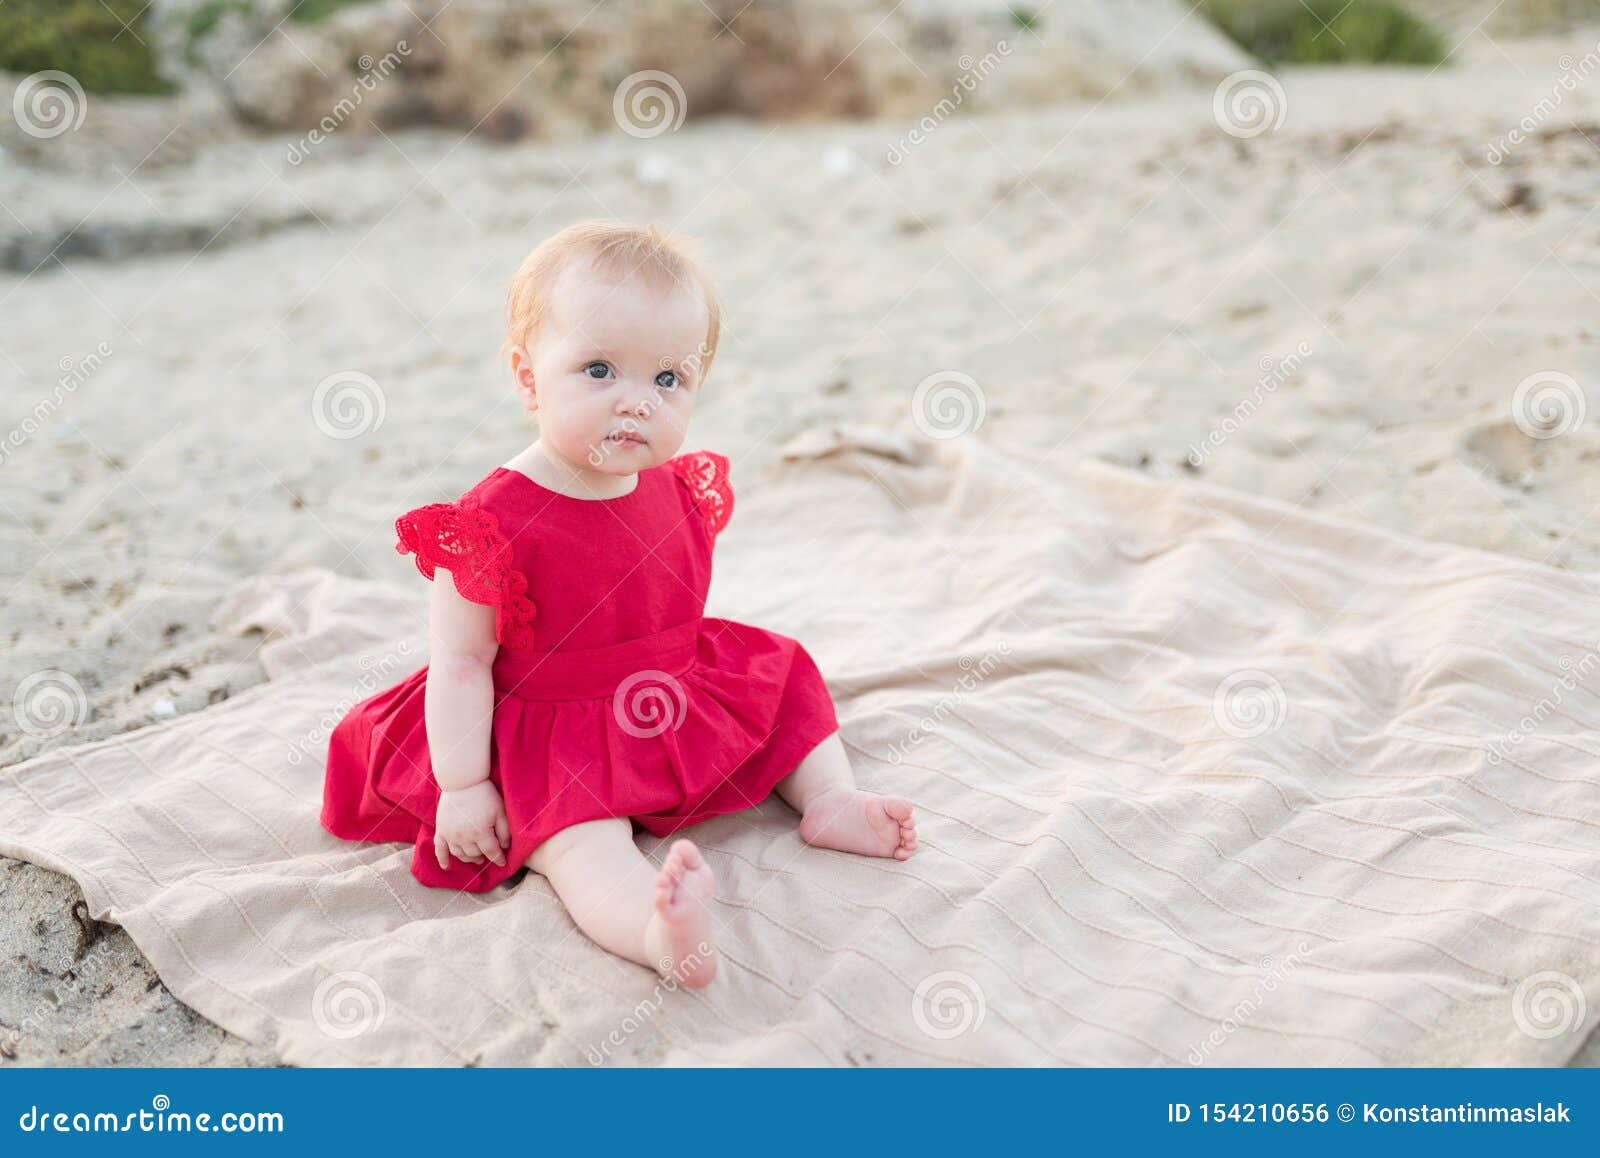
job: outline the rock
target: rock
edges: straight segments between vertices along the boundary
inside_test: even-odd
[[[84,258],[115,261],[163,253],[192,253],[255,238],[286,228],[310,224],[317,219],[309,209],[249,213],[219,205],[209,216],[171,219],[82,220],[74,224],[58,224],[53,231],[0,230],[0,269],[29,273],[51,261]]]
[[[1030,14],[1007,0],[657,0],[649,5],[606,1],[595,12],[588,0],[378,0],[345,8],[314,24],[284,18],[287,0],[256,0],[224,11],[197,40],[174,38],[200,0],[161,0],[170,70],[210,79],[242,120],[262,128],[305,133],[313,149],[319,136],[366,126],[446,125],[510,140],[522,135],[555,138],[616,129],[646,137],[669,131],[690,117],[731,114],[777,119],[941,115],[957,108],[1018,106],[1185,82],[1211,82],[1250,63],[1238,48],[1175,0],[1087,0]]]

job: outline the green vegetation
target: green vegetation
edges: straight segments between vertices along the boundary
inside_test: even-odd
[[[355,5],[374,2],[371,0],[298,0],[290,14],[291,18],[302,23],[316,23],[326,19],[341,9]]]
[[[274,11],[281,12],[281,8],[269,9],[257,0],[206,0],[190,12],[187,21],[187,33],[191,42],[197,41],[209,34],[224,14],[230,11],[248,11],[259,8],[265,13]],[[375,0],[291,0],[287,14],[288,18],[300,23],[314,24],[325,20],[344,8],[375,2]],[[267,15],[268,24],[276,21],[276,16]]]
[[[1025,31],[1040,28],[1040,16],[1037,10],[1027,6],[1013,5],[1010,9],[1010,20],[1014,27]]]
[[[199,47],[203,40],[210,35],[225,16],[233,12],[252,12],[254,0],[204,0],[204,2],[189,10],[184,19],[185,42],[183,48],[185,58],[190,65],[198,65],[200,61]]]
[[[172,86],[160,75],[146,22],[148,0],[5,0],[0,5],[0,71],[29,74],[54,69],[70,74],[89,92],[152,94],[170,91]]]
[[[233,11],[249,11],[251,7],[251,0],[207,0],[188,12],[185,27],[188,41],[192,45],[207,36],[227,13]]]
[[[1268,64],[1368,62],[1406,64],[1439,64],[1448,54],[1448,43],[1434,27],[1392,0],[1203,0],[1199,11],[1239,45]]]

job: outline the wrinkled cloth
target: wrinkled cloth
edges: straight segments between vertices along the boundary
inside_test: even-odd
[[[405,676],[425,637],[426,607],[408,560],[380,583],[313,570],[247,580],[217,610],[219,628],[264,631],[269,682],[218,706],[94,744],[57,749],[2,774],[0,850],[73,875],[95,917],[124,925],[176,996],[219,1024],[302,1064],[1074,1064],[1154,1065],[1559,1064],[1574,1056],[1600,1016],[1600,795],[1595,790],[1599,608],[1586,577],[1474,550],[1419,541],[1203,486],[1055,456],[1040,465],[997,453],[974,437],[930,443],[892,433],[815,430],[753,480],[721,541],[709,611],[805,639],[838,705],[842,737],[864,786],[915,800],[922,848],[905,863],[807,848],[781,800],[690,829],[715,871],[720,974],[706,991],[677,990],[583,938],[542,878],[529,873],[482,894],[425,888],[410,874],[411,846],[342,843],[317,825],[328,703]],[[641,847],[658,860],[667,842],[641,835]]]

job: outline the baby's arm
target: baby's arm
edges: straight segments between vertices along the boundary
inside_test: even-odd
[[[493,711],[493,684],[491,666],[497,652],[494,608],[466,600],[457,590],[452,575],[442,567],[436,570],[430,596],[430,658],[425,690],[425,721],[433,773],[441,791],[435,825],[435,853],[442,870],[448,868],[449,855],[468,863],[481,864],[487,858],[499,865],[506,863],[502,849],[509,845],[509,828],[501,796],[489,779],[490,733]]]

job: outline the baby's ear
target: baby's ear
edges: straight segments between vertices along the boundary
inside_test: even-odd
[[[530,361],[525,350],[521,346],[513,348],[510,359],[515,388],[527,408],[531,410],[537,404],[535,384]]]

